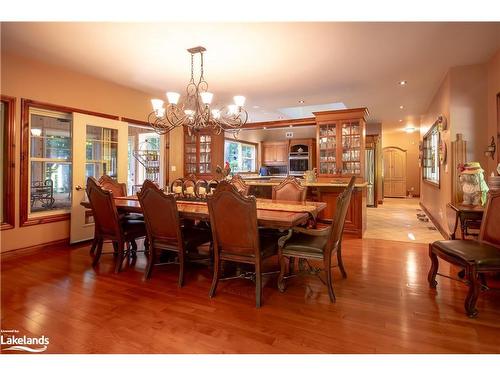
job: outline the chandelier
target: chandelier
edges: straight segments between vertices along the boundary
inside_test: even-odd
[[[180,102],[181,94],[174,92],[166,92],[168,103],[165,107],[162,99],[151,99],[153,110],[148,117],[148,122],[158,134],[165,134],[178,127],[185,127],[190,135],[201,130],[209,129],[216,134],[221,134],[222,131],[230,131],[236,137],[240,129],[248,121],[248,115],[243,106],[245,102],[245,97],[240,95],[234,96],[234,103],[222,108],[215,108],[211,107],[213,97],[213,93],[208,91],[208,84],[205,80],[204,75],[203,54],[206,50],[203,46],[198,46],[187,50],[191,55],[191,78],[186,88],[186,93],[184,98]],[[194,74],[194,55],[200,54],[200,76],[198,82],[195,81]]]

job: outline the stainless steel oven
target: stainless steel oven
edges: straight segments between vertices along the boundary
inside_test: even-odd
[[[301,176],[303,175],[305,171],[309,170],[309,157],[304,155],[290,155],[289,158],[289,174],[292,175],[297,176]]]

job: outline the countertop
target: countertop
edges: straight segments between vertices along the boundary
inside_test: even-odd
[[[343,183],[344,182],[310,182],[300,181],[300,185],[308,187],[345,187],[349,184],[347,182]],[[275,186],[279,185],[281,181],[258,181],[246,180],[245,183],[251,186]],[[364,182],[362,183],[356,183],[354,188],[363,188],[367,187],[368,183]]]

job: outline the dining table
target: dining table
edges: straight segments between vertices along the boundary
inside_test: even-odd
[[[282,230],[288,230],[296,226],[307,223],[310,219],[314,220],[318,214],[322,210],[326,208],[326,203],[310,201],[300,202],[287,201],[257,198],[257,219],[259,227]],[[178,199],[177,206],[180,218],[194,220],[209,221],[209,215],[207,201],[189,200]],[[113,197],[118,213],[142,213],[142,208],[136,195],[130,196],[121,196]],[[84,200],[80,204],[87,209],[91,209],[89,200]]]

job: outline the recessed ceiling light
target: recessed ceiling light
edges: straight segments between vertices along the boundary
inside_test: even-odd
[[[401,110],[405,108],[403,105],[400,105],[399,107]]]
[[[300,100],[299,101],[300,104],[302,104],[306,102],[302,99]]]
[[[292,126],[294,125],[289,125],[290,128],[294,127]]]
[[[399,83],[400,86],[404,86],[408,83],[407,82],[406,80],[403,80],[399,81]]]
[[[403,122],[403,120],[401,119],[399,119],[399,122]]]
[[[260,108],[260,106],[256,105],[254,105],[253,108],[256,109]]]
[[[268,128],[264,127],[262,128],[265,130]]]

